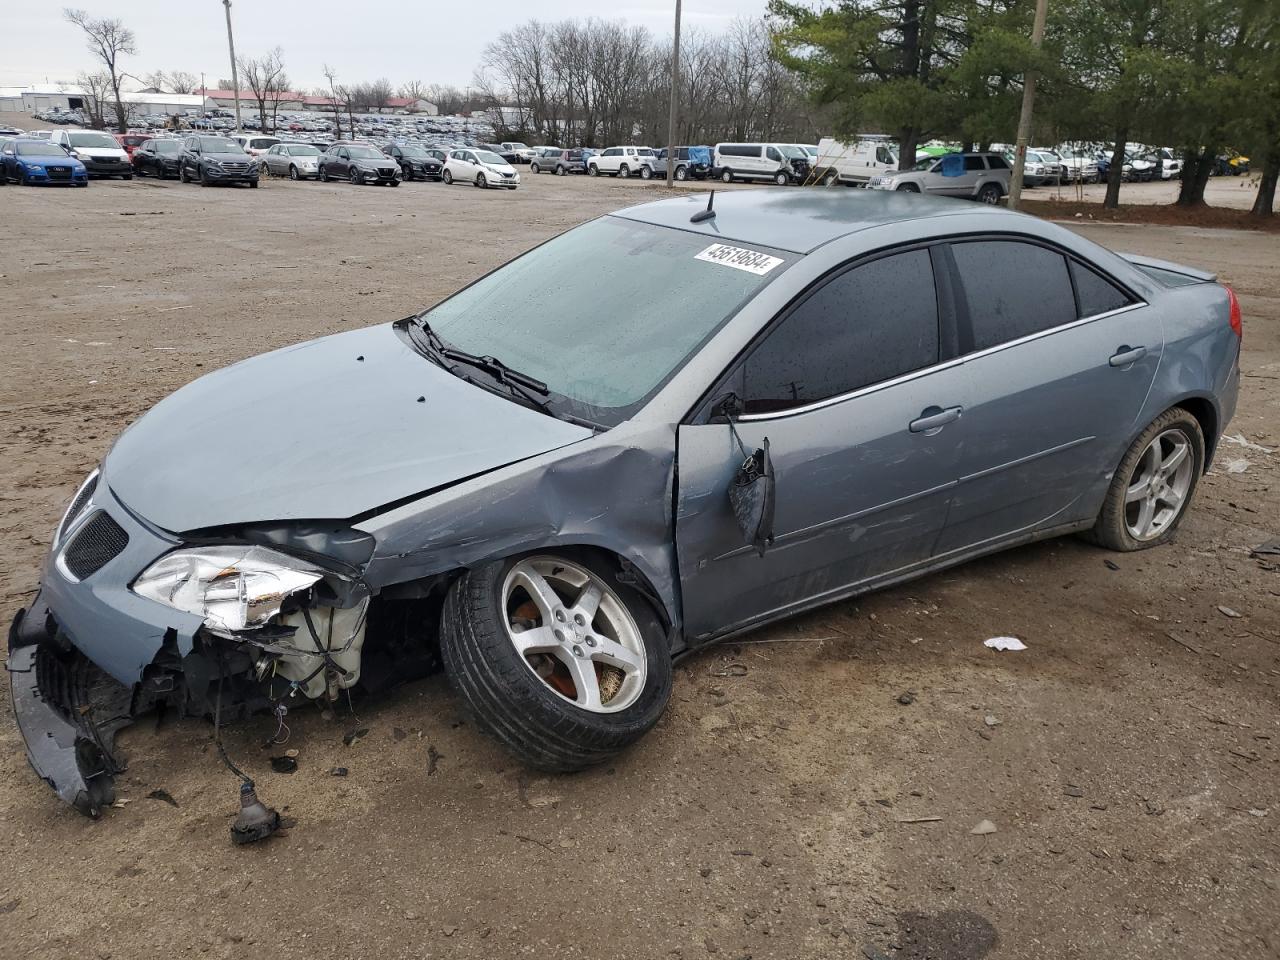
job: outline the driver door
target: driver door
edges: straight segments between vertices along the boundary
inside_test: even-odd
[[[851,593],[860,586],[929,561],[943,527],[957,475],[967,384],[960,365],[938,365],[946,355],[930,250],[920,247],[892,251],[840,268],[784,314],[715,392],[740,397],[732,424],[710,412],[678,428],[676,538],[686,637],[692,646]],[[773,472],[772,540],[761,554],[745,541],[727,492],[746,456],[766,443]]]

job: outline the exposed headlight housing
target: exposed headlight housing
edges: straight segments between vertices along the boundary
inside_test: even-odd
[[[228,545],[177,550],[158,559],[133,583],[132,590],[139,595],[187,613],[202,617],[206,629],[219,636],[234,638],[241,632],[261,627],[278,614],[287,597],[311,587],[331,573],[318,566],[277,551],[254,545]]]

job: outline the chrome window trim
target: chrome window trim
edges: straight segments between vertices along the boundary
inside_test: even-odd
[[[1140,300],[1117,309],[1082,318],[961,356],[842,394],[786,410],[752,414],[740,414],[735,422],[752,422],[774,420],[815,411],[904,383],[1051,335],[1149,306],[1148,302]]]

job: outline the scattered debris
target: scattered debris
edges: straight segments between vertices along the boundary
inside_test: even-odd
[[[968,832],[972,835],[987,835],[997,833],[997,826],[989,819],[982,819]]]
[[[1259,818],[1265,817],[1267,814],[1267,810],[1259,808],[1250,808],[1248,812],[1250,815]]]
[[[346,733],[343,738],[344,745],[349,746],[368,735],[370,731],[368,727],[361,727],[350,730]]]
[[[115,808],[122,809],[128,804],[132,802],[132,800],[128,798],[121,798],[117,800],[111,805]]]
[[[1000,725],[1001,721],[994,715],[989,714],[984,716],[984,722],[987,727],[994,727]]]
[[[896,698],[896,702],[905,706],[913,704],[915,701],[915,694],[911,691],[905,691]]]
[[[268,808],[257,798],[253,782],[245,779],[240,788],[240,810],[230,830],[233,843],[240,845],[252,843],[270,836],[278,831],[282,825],[279,813],[272,808]]]
[[[298,765],[297,761],[294,757],[283,755],[270,758],[270,764],[273,771],[277,773],[290,774],[297,771]]]
[[[1071,784],[1066,784],[1063,790],[1063,794],[1070,797],[1079,798],[1083,798],[1085,794],[1084,790],[1078,786]]]
[[[1223,605],[1218,605],[1217,610],[1223,615],[1229,618],[1236,619],[1241,618],[1242,614],[1231,608]]]
[[[428,752],[427,775],[431,776],[435,774],[437,770],[438,760],[443,759],[443,755],[438,752],[434,745],[428,745]]]
[[[940,816],[920,816],[922,817],[904,818],[900,818],[895,821],[901,824],[915,824],[922,823],[939,822],[944,819]]]
[[[1166,632],[1165,636],[1182,647],[1195,654],[1200,655],[1201,651],[1196,647],[1189,643],[1179,638],[1170,632]]]
[[[1107,568],[1113,571],[1118,571],[1122,568],[1114,561],[1109,559],[1105,559],[1104,564]]]
[[[984,646],[993,650],[1006,651],[1019,651],[1027,649],[1024,643],[1019,639],[1015,637],[1005,636],[994,637],[984,641]]]
[[[330,769],[329,774],[335,777],[347,777],[349,772],[347,767],[338,766]]]
[[[1249,460],[1241,458],[1225,461],[1224,465],[1225,469],[1228,474],[1242,474],[1248,470],[1251,464]]]
[[[394,741],[403,741],[408,735],[404,729],[397,727],[393,727],[392,734]]]
[[[1274,453],[1274,450],[1253,442],[1247,440],[1241,432],[1236,434],[1224,436],[1221,438],[1223,442],[1234,444],[1248,450],[1252,450],[1268,454]]]
[[[745,664],[737,663],[731,663],[718,670],[710,671],[710,676],[727,677],[739,677],[746,676],[748,672],[748,668]]]
[[[1280,538],[1276,538],[1263,543],[1253,548],[1250,552],[1251,557],[1273,556],[1280,557]]]
[[[161,788],[157,788],[148,793],[147,798],[165,802],[176,808],[180,806],[175,798],[167,791]]]

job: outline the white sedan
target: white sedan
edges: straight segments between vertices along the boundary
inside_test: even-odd
[[[442,178],[447,185],[456,182],[469,182],[478,187],[495,187],[516,189],[520,181],[519,173],[500,156],[488,150],[469,148],[451,150],[442,170]]]

